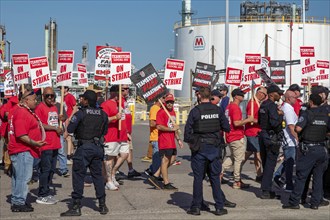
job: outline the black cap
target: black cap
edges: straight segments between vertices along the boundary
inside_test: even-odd
[[[228,93],[228,88],[225,84],[221,84],[219,87],[219,90],[222,91],[227,91]]]
[[[97,99],[97,96],[95,92],[91,90],[86,90],[83,94],[78,97],[82,97],[88,100],[89,104],[91,104],[96,103]]]
[[[245,94],[241,89],[237,88],[235,89],[231,92],[231,94],[233,98],[236,96],[243,96],[243,98]]]
[[[317,94],[317,95],[321,93],[326,93],[326,91],[324,87],[319,85],[317,86],[315,86],[311,88],[311,93],[313,94]]]
[[[290,87],[288,89],[288,90],[293,91],[299,91],[299,92],[303,89],[301,88],[300,88],[298,84],[294,84],[290,85]]]
[[[319,94],[312,93],[309,98],[309,100],[310,100],[312,101],[314,105],[320,106],[322,104],[322,100],[321,96],[317,95]]]
[[[110,92],[119,92],[119,85],[112,85],[110,89]]]
[[[267,94],[274,93],[272,92],[277,92],[278,94],[283,95],[284,91],[285,90],[281,90],[277,85],[270,85],[267,89]]]
[[[211,92],[211,96],[216,96],[220,98],[224,96],[223,95],[222,92],[221,94],[219,90],[214,90]]]
[[[199,92],[200,88],[201,87],[195,87],[192,89],[196,92]]]

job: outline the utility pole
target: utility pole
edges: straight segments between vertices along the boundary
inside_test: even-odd
[[[268,57],[268,34],[265,34],[265,57]]]

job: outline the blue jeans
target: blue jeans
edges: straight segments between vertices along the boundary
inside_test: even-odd
[[[49,195],[50,190],[49,185],[52,180],[54,172],[55,172],[57,159],[58,151],[59,150],[43,150],[41,154],[40,166],[39,185],[39,191],[38,196],[41,197],[45,197]]]
[[[287,147],[283,147],[284,158],[284,162],[279,166],[274,175],[274,177],[277,176],[281,176],[285,171],[286,184],[286,188],[292,190],[293,186],[293,180],[292,182],[293,173],[293,169],[295,161],[296,155],[296,146],[289,146]]]
[[[28,183],[30,180],[32,176],[33,167],[33,163],[34,159],[33,158],[29,152],[23,152],[21,153],[15,154],[10,156],[10,158],[12,162],[12,167],[13,171],[12,176],[12,189],[11,204],[14,205],[24,205],[26,202],[26,200],[28,192]]]
[[[67,156],[65,152],[65,141],[63,135],[60,136],[61,147],[62,148],[58,149],[58,154],[57,159],[59,162],[59,172],[62,174],[66,172],[68,172],[67,163]]]
[[[160,168],[161,163],[161,159],[159,154],[158,141],[153,141],[151,142],[153,150],[152,160],[152,164],[150,165],[150,169],[153,174]]]

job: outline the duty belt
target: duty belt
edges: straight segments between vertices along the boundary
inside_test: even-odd
[[[322,146],[326,146],[326,143],[325,142],[313,143],[309,143],[303,142],[303,145],[307,147]]]

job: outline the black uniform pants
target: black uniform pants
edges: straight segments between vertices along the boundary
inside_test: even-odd
[[[279,153],[276,149],[275,151],[274,148],[270,140],[269,136],[266,131],[261,131],[259,134],[259,141],[261,157],[262,161],[263,171],[263,176],[261,184],[261,187],[262,191],[270,192],[272,188],[272,186],[273,174],[276,166],[277,160]]]
[[[308,148],[308,152],[299,156],[296,165],[296,176],[297,176],[293,191],[290,196],[289,203],[293,205],[298,205],[300,201],[304,188],[306,180],[311,171],[313,175],[312,196],[310,201],[311,205],[315,205],[318,206],[322,198],[323,190],[322,186],[323,176],[325,170],[327,166],[328,158],[327,152],[324,146],[314,146]]]
[[[191,167],[193,171],[194,176],[193,189],[193,196],[192,207],[202,208],[201,207],[203,200],[203,181],[205,174],[205,168],[207,165],[207,172],[210,179],[212,190],[213,197],[215,201],[215,208],[220,209],[224,208],[224,195],[221,189],[219,176],[221,172],[222,166],[219,159],[219,147],[209,144],[202,144],[200,149],[196,152],[192,153],[191,160]]]
[[[86,143],[78,147],[73,157],[72,176],[73,193],[71,194],[73,199],[81,199],[83,195],[84,185],[84,179],[86,175],[87,168],[89,168],[95,188],[96,192],[96,198],[99,199],[105,198],[105,193],[104,180],[102,174],[102,163],[104,155],[104,150],[102,147],[95,144],[91,142],[92,143]]]

